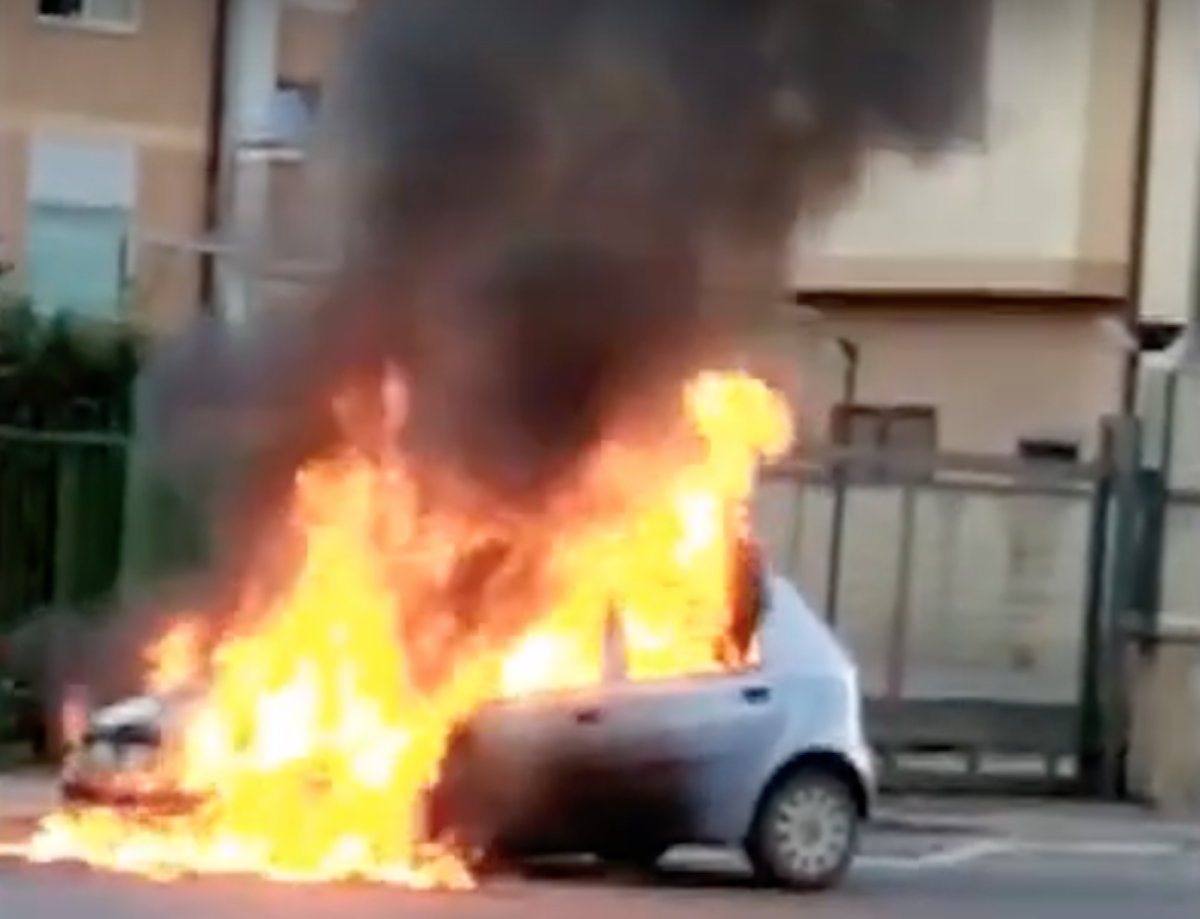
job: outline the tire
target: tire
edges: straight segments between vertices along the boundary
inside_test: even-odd
[[[832,889],[842,881],[857,852],[861,820],[859,807],[854,791],[845,780],[821,768],[801,767],[770,786],[760,803],[746,848],[746,853],[759,879],[768,884],[800,892],[812,892]]]

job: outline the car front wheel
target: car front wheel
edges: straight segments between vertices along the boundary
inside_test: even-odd
[[[852,790],[844,780],[819,769],[799,769],[769,790],[761,804],[746,847],[749,859],[759,877],[768,883],[799,891],[817,891],[836,887],[848,870],[857,851],[860,822],[859,808]]]

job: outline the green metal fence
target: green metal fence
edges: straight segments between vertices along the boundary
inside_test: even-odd
[[[127,439],[122,435],[46,432],[0,427],[0,625],[11,623],[29,611],[45,603],[76,603],[104,593],[115,585],[120,569],[125,510]]]
[[[1160,476],[1142,462],[1140,424],[1136,418],[1112,418],[1102,426],[1099,455],[1085,462],[1050,462],[987,454],[898,454],[809,445],[798,459],[775,468],[760,491],[756,522],[777,566],[793,576],[833,621],[859,661],[872,737],[883,755],[882,779],[904,790],[959,788],[976,792],[1049,791],[1119,796],[1127,732],[1124,663],[1130,629],[1151,620],[1156,609],[1165,494]]]

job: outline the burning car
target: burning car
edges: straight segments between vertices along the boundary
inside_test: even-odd
[[[873,793],[871,756],[862,731],[856,668],[826,626],[785,578],[769,577],[749,626],[750,659],[719,673],[663,679],[628,679],[619,616],[601,652],[604,679],[599,686],[517,696],[488,703],[463,722],[451,739],[437,779],[424,796],[425,835],[505,861],[567,853],[593,853],[612,863],[648,870],[674,845],[698,843],[741,847],[761,879],[803,891],[836,885],[853,861],[860,823],[869,815]],[[73,804],[173,808],[199,805],[176,787],[170,750],[196,696],[180,694],[167,698],[141,697],[95,712],[82,743],[63,770],[63,794]]]

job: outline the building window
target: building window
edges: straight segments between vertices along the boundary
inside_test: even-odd
[[[849,455],[838,462],[836,470],[846,479],[858,482],[886,482],[900,480],[924,479],[932,476],[934,455],[938,447],[938,425],[936,408],[924,405],[885,405],[844,404],[834,407],[831,425],[832,439],[835,445],[846,450]]]
[[[1140,352],[1144,354],[1157,354],[1167,352],[1181,336],[1185,328],[1185,324],[1181,322],[1143,320],[1138,322],[1137,335]]]
[[[139,28],[141,21],[141,0],[38,0],[38,19],[45,23],[114,32],[132,32]]]
[[[129,213],[122,208],[63,204],[31,203],[27,213],[26,238],[26,284],[35,308],[46,313],[66,312],[91,316],[113,316],[120,311],[126,276]]]
[[[1066,465],[1078,463],[1081,457],[1081,447],[1079,439],[1066,437],[1038,436],[1027,436],[1019,439],[1017,445],[1017,453],[1019,457],[1032,463]]]
[[[130,245],[137,190],[137,150],[127,142],[82,141],[55,135],[34,135],[29,146],[29,168],[26,195],[26,231],[23,269],[29,296],[39,310],[50,312],[68,311],[93,315],[112,315],[120,308],[132,253]]]

